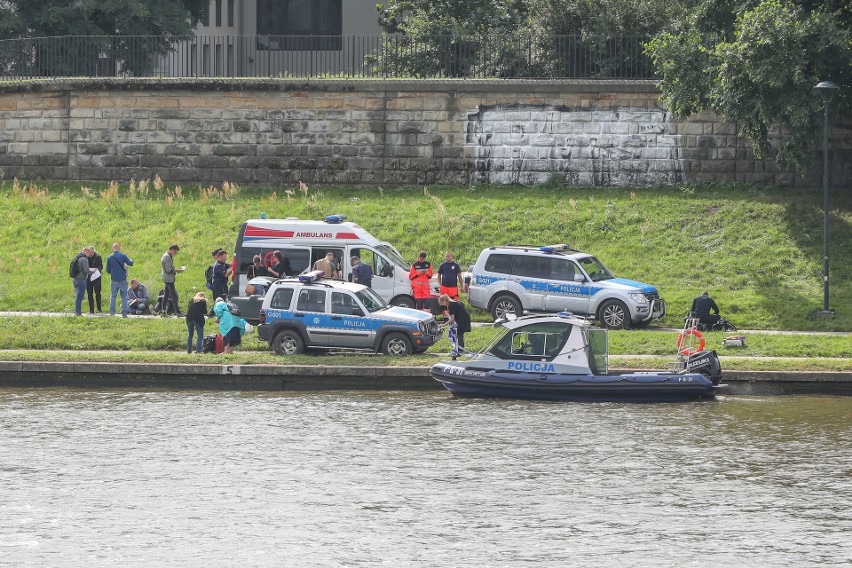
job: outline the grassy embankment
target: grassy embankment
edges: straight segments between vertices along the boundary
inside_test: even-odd
[[[120,362],[211,363],[224,361],[245,364],[293,364],[425,366],[433,363],[451,348],[445,337],[425,355],[399,358],[349,353],[326,354],[319,356],[311,354],[285,358],[274,355],[255,333],[247,335],[238,353],[232,356],[185,355],[186,328],[183,320],[175,318],[76,318],[70,317],[0,317],[0,342],[5,348],[0,357],[4,360],[104,361]],[[725,349],[720,346],[725,333],[706,333],[708,347],[718,349],[726,369],[781,370],[852,370],[852,338],[846,336],[749,334],[746,347],[741,349]],[[676,332],[610,331],[611,367],[646,369],[663,368],[674,359]],[[492,327],[478,327],[467,336],[467,348],[477,351],[493,336]],[[206,333],[213,333],[217,327],[211,321],[206,328]]]
[[[0,183],[0,214],[6,218],[0,236],[5,254],[0,258],[0,310],[72,311],[73,293],[66,265],[80,247],[93,243],[105,257],[113,240],[137,261],[130,274],[147,283],[153,294],[159,289],[159,258],[170,243],[177,242],[183,248],[175,260],[189,269],[177,279],[182,304],[197,290],[203,290],[203,275],[211,250],[220,246],[232,250],[240,223],[260,215],[317,219],[331,213],[344,213],[381,239],[391,241],[408,259],[424,248],[435,262],[441,250],[452,249],[463,266],[474,262],[482,247],[509,242],[539,244],[563,242],[598,255],[617,275],[657,285],[669,305],[669,316],[653,326],[679,327],[693,296],[707,287],[730,319],[742,328],[852,331],[852,198],[847,194],[832,195],[831,227],[832,259],[831,305],[838,317],[822,321],[813,315],[822,305],[822,231],[821,192],[814,190],[720,186],[638,189],[497,188],[493,187],[408,189],[357,188],[251,191],[232,188],[184,188],[154,184],[112,186],[12,183]],[[182,347],[183,323],[176,320],[157,322],[117,322],[101,319],[59,323],[53,318],[29,325],[21,321],[4,321],[2,336],[5,348],[173,349]],[[814,338],[814,348],[800,336],[782,338],[753,334],[743,355],[810,357],[849,357],[849,339]],[[652,355],[673,352],[674,336],[641,332],[612,333],[612,353]],[[66,328],[80,343],[56,340],[58,328]],[[485,321],[487,314],[474,310],[474,318]],[[54,330],[44,335],[37,330],[41,325]],[[713,335],[709,344],[719,346]]]

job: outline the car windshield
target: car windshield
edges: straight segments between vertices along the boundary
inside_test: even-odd
[[[372,313],[385,308],[386,306],[385,302],[372,290],[368,288],[366,288],[355,293],[368,312]]]
[[[390,246],[385,244],[376,246],[377,250],[388,258],[396,265],[406,272],[409,270],[409,266],[406,262],[397,251]]]
[[[589,276],[593,282],[597,282],[614,278],[613,274],[594,256],[585,257],[577,259],[579,263]]]

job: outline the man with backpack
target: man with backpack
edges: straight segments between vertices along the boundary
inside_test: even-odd
[[[216,261],[213,265],[212,278],[213,294],[215,299],[222,298],[228,300],[228,278],[232,272],[231,266],[227,262],[227,251],[220,249],[217,254]]]
[[[127,267],[133,265],[135,262],[120,251],[120,245],[115,242],[112,246],[113,253],[107,258],[105,270],[111,277],[111,286],[110,315],[114,316],[116,312],[116,298],[120,294],[121,298],[120,311],[121,317],[126,318],[129,310],[127,300]]]
[[[94,247],[85,247],[79,252],[71,262],[69,268],[69,275],[72,279],[75,291],[75,315],[82,316],[82,304],[86,289],[86,284],[90,275],[95,269],[90,267],[89,260],[94,254]]]

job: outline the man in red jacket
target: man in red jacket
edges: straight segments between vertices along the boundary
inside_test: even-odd
[[[431,263],[426,260],[427,254],[425,251],[421,251],[417,261],[411,267],[409,274],[409,278],[412,283],[412,287],[415,300],[415,306],[417,310],[429,309],[429,300],[431,295],[430,288],[430,280],[433,274]]]

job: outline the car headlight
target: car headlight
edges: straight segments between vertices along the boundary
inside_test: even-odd
[[[637,293],[630,293],[628,294],[631,299],[635,302],[639,304],[647,304],[648,302],[647,298],[646,297],[643,293]]]

